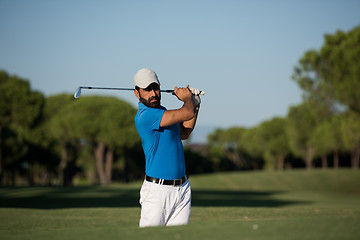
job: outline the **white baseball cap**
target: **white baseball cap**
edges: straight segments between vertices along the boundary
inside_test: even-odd
[[[156,84],[160,85],[160,83],[156,74],[153,70],[146,68],[142,68],[144,69],[141,69],[135,74],[134,79],[134,85],[139,87],[142,88],[147,88],[150,84],[154,83],[158,83]]]

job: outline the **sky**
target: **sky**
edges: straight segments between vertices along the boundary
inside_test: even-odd
[[[274,117],[286,117],[289,108],[302,102],[302,91],[291,78],[294,67],[307,50],[322,48],[325,34],[335,34],[337,30],[348,31],[360,25],[360,0],[275,0],[271,1],[267,0],[186,0],[182,1],[160,0],[147,1],[133,0],[125,1],[105,0],[101,1],[89,0],[0,0],[0,69],[28,80],[33,90],[42,92],[46,96],[64,93],[73,94],[78,86],[121,87],[133,87],[133,77],[138,70],[145,67],[153,69],[158,75],[162,89],[171,89],[187,85],[205,91],[197,123],[198,135],[207,129],[237,127],[252,127]],[[82,95],[94,95],[115,96],[128,102],[137,108],[137,100],[132,91],[83,90]],[[169,109],[178,108],[183,105],[171,94],[162,93],[162,104]]]

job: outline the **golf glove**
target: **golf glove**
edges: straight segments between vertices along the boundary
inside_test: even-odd
[[[200,95],[200,92],[202,92],[198,89],[194,88],[189,88],[189,89],[193,95]]]
[[[199,95],[201,91],[199,89],[193,88],[189,88],[190,92],[191,90],[192,96],[192,97],[196,110],[199,110],[200,105],[201,101],[200,97]]]

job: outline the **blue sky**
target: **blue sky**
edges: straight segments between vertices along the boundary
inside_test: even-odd
[[[360,0],[327,0],[309,1],[270,0],[236,1],[225,0],[217,1],[164,1],[118,1],[66,0],[62,1],[34,0],[0,0],[0,69],[29,80],[33,89],[40,91],[47,96],[62,93],[73,93],[78,86],[133,87],[132,79],[137,70],[143,67],[149,67],[157,72],[163,89],[171,89],[175,86],[189,85],[205,91],[197,127],[218,127],[225,128],[233,126],[252,127],[275,116],[286,116],[290,106],[301,102],[301,91],[291,77],[295,65],[307,50],[320,48],[323,44],[324,34],[333,34],[338,30],[348,31],[360,24]],[[82,95],[113,95],[127,101],[136,107],[138,102],[132,92],[84,90]],[[162,104],[169,108],[176,108],[182,106],[175,97],[163,93]]]

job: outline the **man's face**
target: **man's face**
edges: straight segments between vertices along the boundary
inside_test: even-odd
[[[138,96],[137,97],[139,98],[140,102],[149,107],[156,108],[160,108],[160,99],[161,101],[160,87],[158,84],[154,83],[151,83],[147,88],[143,89],[140,88],[138,92]]]

